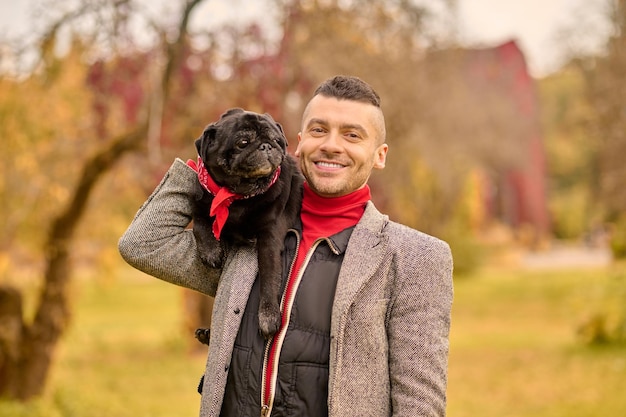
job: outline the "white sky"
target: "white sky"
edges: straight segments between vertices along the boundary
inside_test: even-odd
[[[511,39],[515,39],[524,53],[531,71],[534,75],[541,76],[556,70],[561,62],[568,41],[563,39],[564,29],[569,28],[568,37],[577,39],[578,44],[584,41],[589,49],[598,44],[598,37],[588,35],[594,33],[594,29],[589,26],[600,15],[602,7],[608,0],[457,0],[459,28],[458,33],[464,45],[486,47],[493,46]],[[0,37],[14,37],[27,33],[33,5],[38,0],[0,0]],[[256,0],[210,0],[201,5],[197,11],[194,20],[200,22],[214,21],[219,15],[250,18],[256,14],[263,3]],[[156,8],[160,1],[146,0],[145,4],[154,9],[156,13],[164,13]],[[165,0],[165,4],[174,4],[175,2]],[[577,28],[572,33],[570,28]]]
[[[607,30],[599,24],[607,0],[458,0],[458,15],[460,22],[459,33],[463,35],[465,42],[490,46],[515,38],[524,52],[531,71],[536,74],[543,74],[556,70],[565,52],[565,48],[575,40],[577,45],[587,48],[596,48],[601,42],[596,34],[602,29],[603,36]]]

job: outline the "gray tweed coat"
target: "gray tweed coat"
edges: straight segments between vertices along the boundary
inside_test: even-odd
[[[393,222],[379,212],[370,201],[351,237],[338,280],[332,313],[328,408],[331,417],[402,416],[412,417],[445,416],[449,328],[452,297],[452,258],[447,244],[435,238]],[[249,293],[257,273],[257,261],[254,249],[245,249],[229,253],[222,271],[205,268],[197,255],[193,234],[186,228],[190,222],[192,185],[195,180],[195,172],[177,158],[157,188],[139,210],[128,229],[119,241],[119,252],[130,265],[149,274],[174,284],[190,288],[215,297],[211,328],[211,337],[200,410],[200,417],[219,416],[234,342]]]

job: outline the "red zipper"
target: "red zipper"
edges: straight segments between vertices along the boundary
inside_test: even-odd
[[[261,389],[261,417],[265,417],[269,416],[272,410],[274,398],[278,367],[278,360],[284,339],[286,334],[294,299],[304,271],[316,247],[322,239],[317,239],[309,250],[296,276],[292,276],[292,269],[289,273],[289,280],[285,289],[281,302],[281,325],[278,332],[267,342],[264,355],[262,380]],[[300,243],[299,241],[296,250],[296,258]]]

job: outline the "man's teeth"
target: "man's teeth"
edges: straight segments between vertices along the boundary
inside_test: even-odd
[[[343,165],[335,163],[323,162],[317,162],[316,164],[319,166],[331,168],[342,168],[343,166]]]

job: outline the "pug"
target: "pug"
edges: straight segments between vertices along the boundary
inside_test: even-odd
[[[198,173],[196,196],[193,213],[193,231],[202,261],[211,267],[221,267],[227,248],[244,245],[257,245],[260,288],[259,323],[260,331],[266,339],[278,332],[281,320],[280,305],[280,292],[282,277],[281,251],[287,230],[295,224],[301,208],[303,177],[294,158],[286,152],[287,142],[282,127],[268,114],[260,114],[238,108],[234,108],[225,112],[218,121],[208,125],[195,143],[199,155],[195,168]]]

